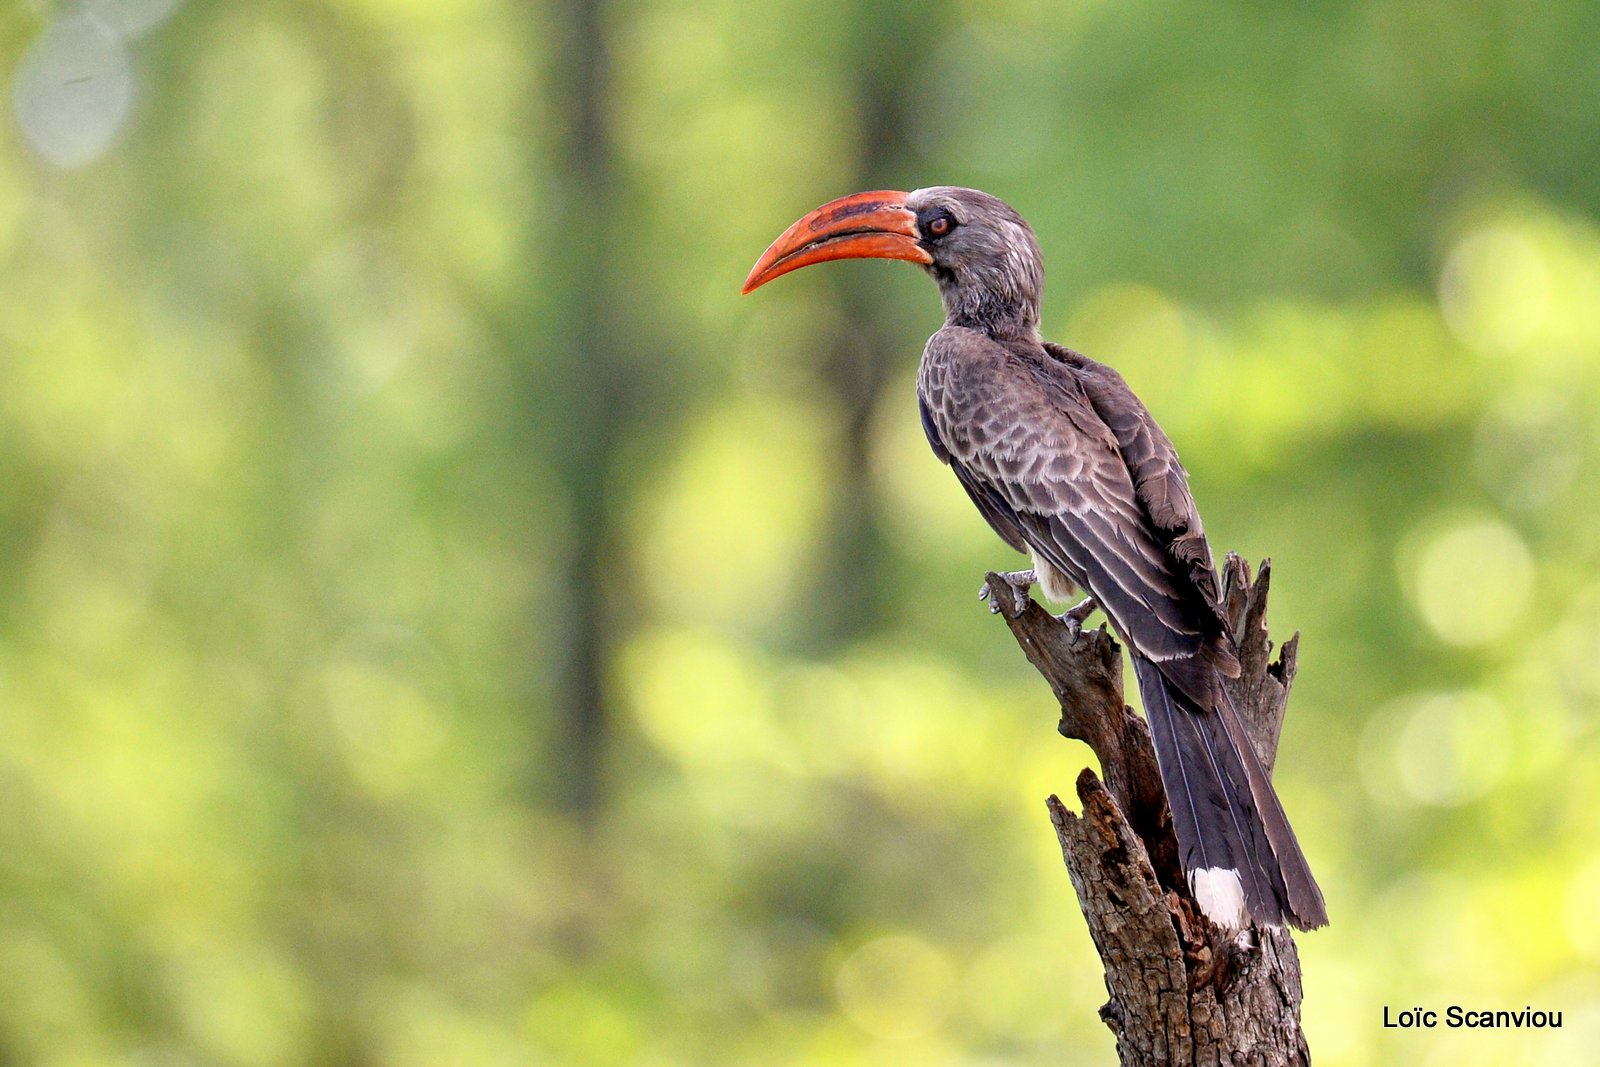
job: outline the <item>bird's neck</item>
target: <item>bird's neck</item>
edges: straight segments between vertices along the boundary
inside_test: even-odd
[[[1029,302],[1009,301],[993,293],[953,293],[947,290],[945,294],[946,325],[966,327],[997,338],[1039,341],[1040,337],[1038,308]]]
[[[966,327],[1003,339],[1040,340],[1038,286],[998,270],[982,278],[958,278],[953,274],[935,268],[933,272],[941,291],[948,325]]]

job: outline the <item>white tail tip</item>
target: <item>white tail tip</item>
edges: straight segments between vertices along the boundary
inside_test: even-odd
[[[1193,869],[1188,872],[1189,885],[1200,910],[1214,923],[1227,930],[1241,930],[1248,922],[1240,877],[1237,870],[1217,867]]]

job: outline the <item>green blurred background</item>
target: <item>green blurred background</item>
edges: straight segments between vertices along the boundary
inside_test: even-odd
[[[835,264],[738,297],[750,262],[801,211],[858,188],[972,184],[1007,198],[1036,226],[1047,257],[1046,334],[1119,366],[1181,447],[1217,550],[1275,559],[1275,632],[1305,635],[1277,779],[1329,899],[1334,925],[1302,939],[1307,1034],[1319,1064],[1592,1064],[1600,1047],[1600,469],[1600,7],[1591,0],[1278,4],[603,0],[517,4],[487,0],[31,0],[0,13],[9,100],[0,163],[0,1063],[53,1065],[814,1064],[1024,1065],[1111,1061],[1100,972],[1043,808],[1090,757],[1056,736],[1050,695],[975,596],[984,569],[1013,563],[921,440],[910,378],[940,310],[928,280],[903,264]],[[1451,1005],[1564,1010],[1564,1029],[1535,1035],[1383,1031],[1381,1009]]]

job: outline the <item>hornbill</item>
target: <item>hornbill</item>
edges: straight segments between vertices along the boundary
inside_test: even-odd
[[[1032,557],[1033,569],[1006,574],[1007,589],[983,589],[981,596],[1011,596],[1019,611],[1035,581],[1052,600],[1066,601],[1080,588],[1088,597],[1061,617],[1075,630],[1098,605],[1130,650],[1191,895],[1207,918],[1228,931],[1256,923],[1314,928],[1328,921],[1322,895],[1223,681],[1241,670],[1203,526],[1173,444],[1115,370],[1040,337],[1042,257],[1032,230],[1016,211],[992,195],[966,188],[935,187],[909,192],[873,191],[836,199],[799,219],[774,241],[749,273],[744,293],[805,265],[846,258],[895,258],[921,264],[939,285],[947,320],[925,345],[916,380],[920,414],[930,444],[1002,540]]]

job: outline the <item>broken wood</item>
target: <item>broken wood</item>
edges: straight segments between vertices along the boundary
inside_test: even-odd
[[[1100,764],[1100,776],[1086,767],[1075,784],[1082,811],[1076,815],[1054,795],[1046,801],[1091,937],[1103,963],[1109,999],[1099,1013],[1113,1032],[1123,1067],[1246,1063],[1268,1067],[1310,1064],[1300,1021],[1301,984],[1298,955],[1289,930],[1251,926],[1233,936],[1211,925],[1201,914],[1184,879],[1147,725],[1123,701],[1121,648],[1104,627],[1077,635],[1031,599],[1019,614],[1002,613],[1025,655],[1046,679],[1060,704],[1059,733],[1088,743]],[[1275,661],[1265,621],[1271,561],[1264,561],[1253,581],[1247,563],[1230,553],[1223,569],[1224,596],[1237,640],[1242,672],[1228,685],[1264,766],[1271,772],[1296,664],[1298,633],[1283,644]],[[1002,588],[1000,575],[988,575],[992,588]]]

